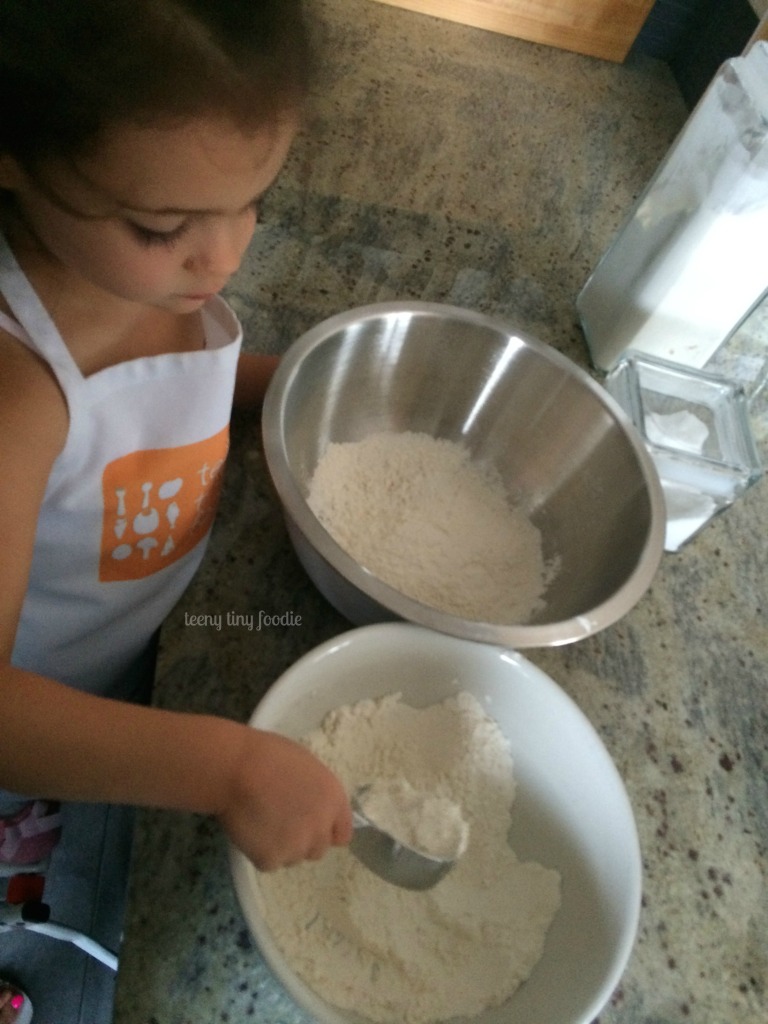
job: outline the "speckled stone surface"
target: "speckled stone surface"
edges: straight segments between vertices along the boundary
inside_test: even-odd
[[[250,348],[280,353],[305,329],[335,312],[373,301],[408,297],[457,303],[506,317],[587,367],[587,349],[576,321],[574,297],[687,115],[667,67],[640,57],[618,66],[441,22],[363,0],[316,0],[314,6],[328,53],[309,121],[264,209],[264,222],[230,296],[243,319]],[[768,1019],[768,858],[768,650],[765,505],[768,483],[763,481],[676,555],[667,554],[649,592],[621,623],[575,646],[525,653],[572,696],[596,725],[626,783],[637,817],[644,858],[644,898],[638,940],[621,984],[600,1016],[601,1024],[755,1024]],[[290,547],[266,478],[257,416],[237,418],[221,512],[203,569],[165,627],[156,703],[246,719],[269,684],[306,650],[349,627],[309,584]],[[256,1021],[266,1024],[303,1024],[309,1021],[272,978],[250,938],[231,889],[225,840],[211,821],[189,816],[147,811],[140,816],[114,1024],[208,1024]],[[260,614],[292,616],[293,625],[255,627]],[[191,614],[221,616],[221,628],[189,625]]]

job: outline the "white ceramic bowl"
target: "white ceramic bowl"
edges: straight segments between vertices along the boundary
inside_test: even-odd
[[[608,1001],[628,961],[637,931],[641,892],[641,857],[633,813],[622,780],[594,728],[563,690],[517,652],[437,633],[412,624],[388,623],[354,629],[319,646],[287,670],[263,698],[251,719],[251,725],[299,738],[319,725],[326,712],[338,706],[399,691],[407,703],[418,707],[436,703],[462,689],[475,695],[500,726],[511,745],[518,787],[509,841],[522,860],[531,859],[561,872],[562,904],[548,934],[544,954],[530,978],[505,1005],[472,1018],[474,1024],[589,1024]],[[268,964],[295,1000],[320,1024],[363,1024],[367,1018],[330,1006],[303,983],[272,939],[262,915],[258,873],[238,851],[231,850],[231,863],[236,892],[245,918]]]

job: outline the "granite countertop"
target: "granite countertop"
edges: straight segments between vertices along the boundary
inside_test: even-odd
[[[250,349],[281,352],[303,331],[331,314],[365,303],[408,297],[463,305],[507,318],[588,368],[587,349],[576,321],[574,301],[580,287],[688,115],[667,66],[638,55],[619,66],[486,33],[362,0],[313,0],[327,52],[308,120],[281,178],[264,203],[263,224],[229,296],[243,320]],[[644,859],[644,896],[638,939],[625,975],[599,1020],[607,1024],[749,1024],[768,1019],[767,776],[768,718],[766,592],[768,541],[763,512],[768,483],[763,480],[678,554],[666,554],[650,591],[622,621],[592,638],[564,648],[524,652],[574,698],[598,729],[627,785],[637,819]],[[301,654],[350,626],[317,594],[295,559],[266,477],[257,415],[237,417],[220,516],[202,570],[164,629],[156,695],[157,704],[247,719],[266,688]],[[307,1024],[308,1020],[273,979],[251,940],[231,888],[225,839],[210,819],[146,810],[139,818],[114,1024],[212,1024],[220,1021]],[[258,627],[259,613],[288,619],[287,625]],[[221,627],[191,624],[198,615],[221,616]],[[761,419],[755,425],[764,455],[768,425]]]

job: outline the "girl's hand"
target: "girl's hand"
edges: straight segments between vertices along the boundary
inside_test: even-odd
[[[332,845],[347,845],[352,836],[352,816],[348,797],[338,778],[302,745],[274,733],[243,727],[246,731],[224,806],[218,815],[218,819],[234,844],[261,870],[266,871],[322,857]]]

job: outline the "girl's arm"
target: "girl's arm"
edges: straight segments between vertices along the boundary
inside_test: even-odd
[[[270,381],[279,363],[279,356],[242,352],[239,358],[234,395],[234,405],[239,408],[256,407],[260,406]]]
[[[259,867],[269,868],[322,854],[331,843],[347,843],[351,833],[351,813],[346,795],[336,777],[301,746],[281,737],[218,718],[151,709],[89,695],[9,665],[29,573],[37,519],[50,470],[67,434],[67,409],[57,384],[38,360],[14,341],[0,337],[0,664],[0,787],[34,796],[147,805],[215,814],[233,840]]]
[[[91,695],[6,665],[0,672],[0,714],[3,724],[3,742],[0,746],[0,782],[5,788],[55,799],[134,804],[210,814],[218,818],[234,843],[262,870],[323,856],[329,846],[347,843],[351,835],[351,815],[346,794],[338,779],[302,746],[286,738],[220,718],[149,708]]]

